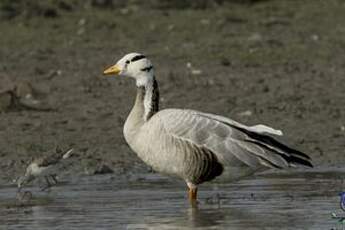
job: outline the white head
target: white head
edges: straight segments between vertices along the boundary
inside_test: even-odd
[[[143,55],[139,53],[131,53],[127,54],[123,57],[114,65],[106,69],[103,73],[103,74],[108,75],[122,75],[122,76],[134,78],[136,81],[137,86],[144,86],[146,85],[154,79],[154,72],[152,64],[150,60],[148,59]]]

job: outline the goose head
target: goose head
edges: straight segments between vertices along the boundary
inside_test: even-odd
[[[138,53],[129,53],[116,62],[116,64],[104,70],[103,74],[106,75],[122,75],[122,76],[134,78],[136,81],[137,86],[144,86],[146,85],[154,79],[154,72],[152,64],[150,60],[146,58],[146,56],[142,54]]]

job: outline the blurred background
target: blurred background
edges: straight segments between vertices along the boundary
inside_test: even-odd
[[[0,183],[8,183],[22,173],[29,160],[53,150],[57,145],[64,148],[73,147],[77,155],[63,174],[70,175],[89,175],[111,172],[122,174],[150,171],[127,146],[122,134],[122,127],[134,101],[135,91],[134,82],[121,78],[106,78],[101,75],[104,68],[113,64],[126,53],[135,52],[144,53],[153,61],[160,86],[162,108],[173,107],[194,109],[223,115],[249,125],[261,123],[283,130],[285,135],[281,140],[309,154],[317,167],[341,166],[345,161],[345,13],[345,2],[341,0],[285,0],[165,0],[131,1],[113,0],[49,0],[45,1],[1,0],[0,7]]]

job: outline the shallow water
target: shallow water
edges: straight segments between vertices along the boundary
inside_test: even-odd
[[[137,229],[333,229],[343,229],[336,219],[331,218],[332,211],[344,216],[339,206],[339,200],[338,193],[344,189],[343,170],[320,170],[310,172],[278,173],[274,172],[251,178],[232,184],[225,184],[221,185],[207,184],[200,186],[198,208],[191,208],[186,199],[186,189],[184,183],[154,174],[145,175],[138,178],[132,177],[98,176],[85,178],[56,186],[49,192],[40,192],[34,188],[26,188],[33,193],[34,198],[22,208],[14,200],[16,190],[14,186],[0,187],[0,229]]]

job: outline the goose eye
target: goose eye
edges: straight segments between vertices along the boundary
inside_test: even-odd
[[[128,60],[124,63],[129,64],[131,62]]]

